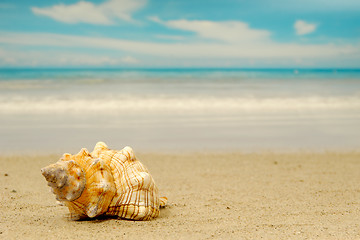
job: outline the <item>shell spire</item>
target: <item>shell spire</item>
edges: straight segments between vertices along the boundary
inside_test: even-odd
[[[82,193],[84,189],[86,181],[84,173],[80,166],[75,163],[76,162],[71,160],[69,161],[60,161],[54,164],[48,166],[40,170],[48,182],[48,186],[52,187],[53,193],[58,197],[56,198],[60,201],[68,200],[66,201],[72,201],[78,198]]]
[[[145,167],[135,156],[134,152],[131,147],[126,147],[119,151],[109,149],[107,145],[102,142],[98,142],[90,154],[84,147],[77,155],[66,154],[56,163],[43,168],[41,171],[58,200],[62,202],[68,207],[73,219],[88,217],[92,218],[101,215],[117,216],[121,218],[137,220],[148,220],[159,216],[159,208],[166,206],[167,198],[158,196],[158,189],[153,178]]]

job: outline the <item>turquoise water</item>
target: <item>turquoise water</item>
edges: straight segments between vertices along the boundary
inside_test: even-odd
[[[268,149],[272,150],[325,149],[359,149],[360,129],[360,69],[162,69],[0,69],[0,151],[74,151],[84,146],[90,148],[98,140],[108,141],[110,145],[119,146],[130,145],[142,151],[150,151],[154,149],[161,151],[193,151],[208,150],[243,151]]]
[[[325,79],[334,78],[359,78],[360,74],[360,69],[241,69],[193,68],[195,69],[188,68],[140,69],[57,69],[33,69],[14,68],[10,69],[0,69],[0,80],[23,79],[50,79],[73,78],[118,78],[122,76],[128,76],[128,74],[136,74],[150,77],[153,76],[164,76],[168,77],[181,76],[205,77],[217,74],[242,77],[247,78],[292,78],[296,79],[307,78],[312,78],[312,77]]]

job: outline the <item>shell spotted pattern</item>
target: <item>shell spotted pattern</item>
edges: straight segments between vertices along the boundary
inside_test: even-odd
[[[104,142],[98,142],[91,154],[84,148],[77,155],[66,154],[56,163],[48,166],[42,169],[42,173],[59,201],[63,202],[68,208],[73,219],[78,219],[86,217],[95,217],[101,215],[117,216],[121,218],[137,220],[147,220],[155,218],[159,215],[159,208],[165,206],[167,199],[166,197],[159,198],[158,191],[153,178],[143,164],[137,160],[132,149],[129,146],[119,151],[109,149]]]

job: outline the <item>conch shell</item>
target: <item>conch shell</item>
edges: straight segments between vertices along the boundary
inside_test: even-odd
[[[102,142],[98,142],[93,150],[90,154],[84,147],[78,154],[74,155],[65,153],[59,161],[40,170],[59,201],[68,207],[72,219],[91,218],[102,215],[115,216],[126,219],[139,220],[147,220],[155,218],[159,215],[159,208],[165,206],[167,198],[158,196],[158,189],[155,184],[154,180],[143,164],[137,160],[132,149],[129,146],[119,151],[108,149],[107,145]]]

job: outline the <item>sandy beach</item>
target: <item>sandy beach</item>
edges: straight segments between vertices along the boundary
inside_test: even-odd
[[[167,207],[161,211],[160,217],[151,221],[140,222],[115,219],[94,219],[87,221],[71,221],[66,207],[57,205],[54,197],[40,172],[40,168],[56,161],[61,155],[40,155],[0,156],[0,239],[221,239],[360,239],[360,152],[334,152],[312,153],[308,152],[286,153],[260,152],[262,153],[222,153],[170,154],[138,153],[138,158],[148,167],[158,186],[162,196],[167,196],[169,200]]]
[[[179,1],[117,0],[26,1],[0,0],[0,240],[63,240],[161,239],[288,240],[316,239],[323,240],[360,240],[360,1],[270,1]],[[158,206],[165,203],[164,198],[158,201],[152,180],[128,150],[114,156],[101,144],[93,151],[95,144],[101,141],[115,151],[130,145],[139,160],[146,166],[156,183],[161,197],[167,197],[168,201],[158,217],[149,221],[126,220],[105,214],[141,219],[158,216]],[[92,155],[83,154],[74,163],[69,161],[40,170],[58,161],[65,153],[76,154],[85,147]],[[66,204],[72,211],[58,203],[46,180],[55,190],[59,199],[74,201]],[[111,161],[118,156],[130,161]],[[87,216],[98,217],[75,220]]]

